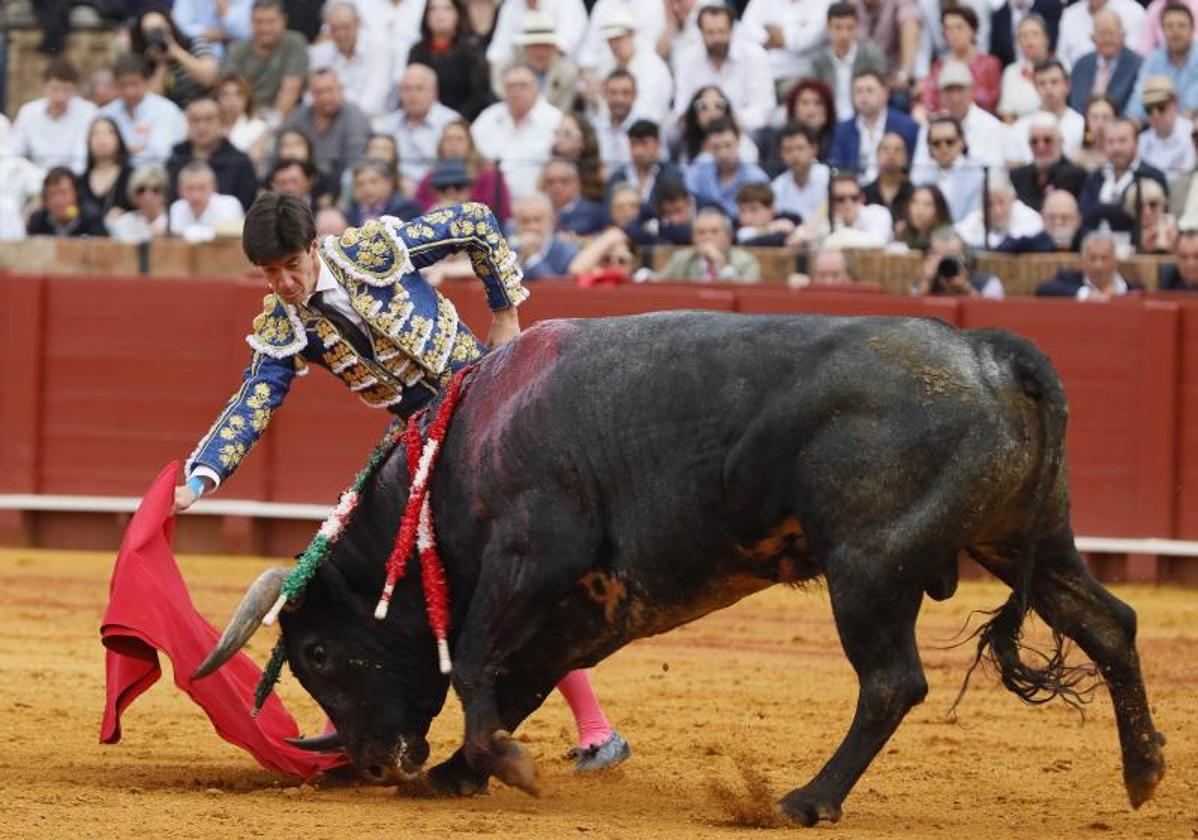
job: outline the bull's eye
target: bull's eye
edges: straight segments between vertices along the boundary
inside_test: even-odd
[[[313,664],[318,667],[323,667],[327,661],[327,655],[323,646],[319,644],[314,644],[309,648],[308,657]]]

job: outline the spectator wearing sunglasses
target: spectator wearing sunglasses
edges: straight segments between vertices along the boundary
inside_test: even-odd
[[[135,209],[120,216],[108,224],[111,238],[128,243],[146,242],[154,238],[166,236],[168,231],[166,192],[168,184],[168,173],[162,165],[150,164],[137,168],[131,175],[128,185],[128,198]]]
[[[950,115],[931,119],[926,129],[927,145],[931,161],[913,166],[912,181],[915,185],[929,184],[937,186],[946,197],[953,220],[961,220],[980,207],[983,170],[969,155],[960,123]]]
[[[1148,128],[1139,136],[1138,145],[1139,155],[1144,162],[1162,171],[1170,185],[1177,183],[1181,177],[1192,171],[1195,165],[1195,151],[1190,137],[1193,127],[1191,121],[1179,116],[1177,92],[1172,82],[1166,76],[1153,76],[1144,82],[1142,101],[1147,117]]]
[[[1032,155],[1032,162],[1011,171],[1010,178],[1020,201],[1039,212],[1047,195],[1053,190],[1064,190],[1075,195],[1079,193],[1087,175],[1084,170],[1067,159],[1063,153],[1063,145],[1057,118],[1049,112],[1040,112],[1032,116],[1028,128],[1028,140]]]
[[[877,247],[887,244],[893,237],[893,219],[888,209],[880,205],[866,203],[865,193],[852,173],[839,173],[833,177],[830,191],[832,204],[831,208],[832,234],[825,242],[826,247]]]

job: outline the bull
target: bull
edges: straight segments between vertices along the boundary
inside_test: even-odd
[[[1127,794],[1135,808],[1150,798],[1164,773],[1163,739],[1153,725],[1135,646],[1136,614],[1091,577],[1075,549],[1063,446],[1068,408],[1051,363],[1029,343],[1002,331],[959,331],[935,320],[663,313],[624,318],[544,322],[482,360],[456,412],[430,490],[452,604],[453,676],[441,675],[414,562],[382,623],[371,618],[408,489],[403,452],[389,459],[365,492],[354,520],[300,600],[281,616],[288,665],[336,726],[337,734],[315,741],[314,748],[344,747],[363,776],[381,784],[420,772],[429,754],[425,736],[453,684],[465,711],[462,746],[424,777],[441,794],[464,795],[484,790],[490,777],[535,793],[535,766],[510,735],[569,670],[593,666],[633,639],[662,633],[773,585],[825,580],[841,644],[860,681],[856,713],[840,746],[812,780],[786,794],[779,804],[792,822],[838,821],[846,796],[908,712],[928,692],[914,633],[923,595],[945,600],[956,590],[959,554],[966,553],[1012,588],[1010,597],[979,630],[977,657],[994,661],[1005,685],[1027,702],[1077,693],[1079,673],[1059,655],[1063,637],[1074,640],[1095,664],[1114,701]],[[254,630],[278,593],[284,570],[270,570],[249,590],[201,674],[227,660]],[[1021,624],[1032,609],[1057,633],[1057,652],[1038,668],[1021,659]]]

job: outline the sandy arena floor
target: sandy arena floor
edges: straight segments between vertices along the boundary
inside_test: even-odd
[[[0,697],[5,747],[0,759],[0,837],[458,837],[608,838],[763,836],[737,821],[811,777],[838,743],[854,709],[855,679],[838,646],[824,591],[772,590],[668,635],[634,644],[597,669],[596,682],[609,714],[634,746],[633,760],[601,778],[575,778],[561,756],[572,742],[566,705],[556,695],[520,731],[540,768],[544,795],[536,800],[494,782],[490,795],[465,801],[410,801],[381,789],[319,783],[303,787],[259,769],[250,757],[216,737],[200,710],[165,677],[124,715],[124,742],[107,748],[96,743],[103,698],[104,655],[98,637],[112,559],[108,555],[0,550]],[[926,602],[919,633],[931,691],[849,796],[839,825],[816,828],[814,836],[845,838],[1195,838],[1198,830],[1198,591],[1125,587],[1118,593],[1140,612],[1139,646],[1158,726],[1168,737],[1169,773],[1152,803],[1132,813],[1121,784],[1114,722],[1106,692],[1093,704],[1085,723],[1061,704],[1031,709],[1001,689],[991,675],[976,678],[955,726],[944,720],[970,657],[967,648],[943,649],[972,609],[993,608],[1007,597],[999,585],[969,583],[948,603]],[[265,561],[233,558],[185,558],[180,562],[199,608],[220,625]],[[431,734],[434,761],[448,754],[460,731],[460,714],[453,698]],[[285,678],[282,697],[310,732],[323,718],[292,678]],[[272,639],[265,633],[250,646],[257,661],[264,662]],[[803,829],[764,829],[770,836],[798,836]]]

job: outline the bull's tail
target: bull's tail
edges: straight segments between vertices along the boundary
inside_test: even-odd
[[[992,616],[968,637],[977,639],[976,654],[949,714],[953,715],[968,686],[971,675],[983,661],[989,661],[998,671],[1004,686],[1028,704],[1043,704],[1058,697],[1080,711],[1089,701],[1098,685],[1093,665],[1067,665],[1065,638],[1054,629],[1053,645],[1049,652],[1035,649],[1021,642],[1023,623],[1032,606],[1032,594],[1038,544],[1042,541],[1045,526],[1056,527],[1059,523],[1049,521],[1049,515],[1056,510],[1052,494],[1056,491],[1062,467],[1067,411],[1062,384],[1047,358],[1027,341],[999,331],[986,335],[996,358],[1005,361],[1013,379],[1011,385],[1036,406],[1039,464],[1027,499],[1029,515],[1022,539],[1018,570],[1010,598],[999,608],[986,614]]]

